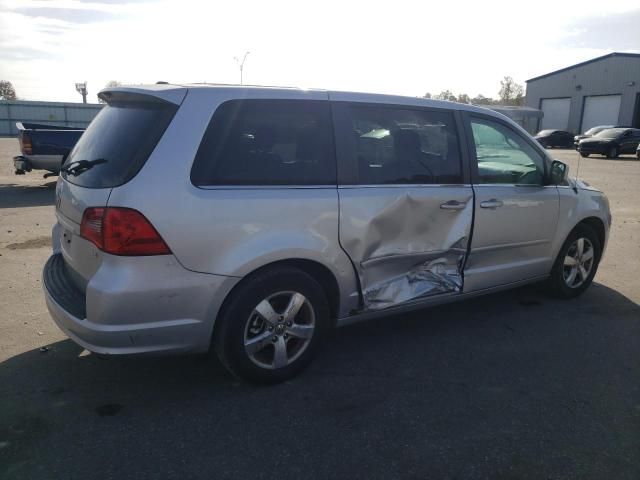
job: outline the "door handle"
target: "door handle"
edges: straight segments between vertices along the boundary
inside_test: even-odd
[[[494,209],[503,206],[503,202],[499,200],[495,199],[491,199],[489,200],[480,202],[480,207],[483,208]]]
[[[461,210],[465,208],[466,206],[466,202],[461,202],[454,200],[450,200],[440,205],[440,208],[444,210]]]

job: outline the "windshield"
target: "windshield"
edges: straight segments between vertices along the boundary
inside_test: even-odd
[[[613,128],[611,127],[607,127],[602,126],[598,127],[593,127],[588,130],[583,134],[587,135],[595,135],[603,130]]]
[[[123,102],[110,104],[104,107],[91,123],[70,154],[64,165],[85,160],[91,162],[97,159],[105,160],[75,175],[61,173],[66,180],[77,185],[92,188],[110,188],[124,184],[136,175],[153,150],[169,124],[178,106],[163,102]]]
[[[622,129],[604,129],[595,135],[596,137],[607,138],[616,138],[620,135],[626,130]]]

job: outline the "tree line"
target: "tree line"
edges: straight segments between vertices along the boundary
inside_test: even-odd
[[[524,103],[524,90],[523,86],[517,83],[509,76],[505,76],[500,82],[501,86],[498,99],[494,99],[480,94],[472,98],[468,94],[464,93],[456,95],[450,90],[446,90],[434,95],[428,92],[424,96],[424,98],[450,101],[467,104],[488,105],[503,105],[522,106]],[[0,100],[15,100],[18,98],[14,87],[9,81],[4,80],[0,80]],[[119,81],[112,80],[106,84],[106,87],[116,87],[121,85]],[[104,103],[100,98],[99,102]]]
[[[0,100],[17,100],[17,97],[15,89],[10,81],[0,80]]]
[[[498,99],[494,99],[480,94],[472,98],[468,94],[464,93],[456,95],[450,90],[446,90],[434,95],[428,92],[424,96],[424,98],[449,101],[468,104],[485,105],[501,105],[520,106],[524,105],[524,90],[523,86],[517,83],[510,76],[506,76],[500,81],[501,87],[499,93]]]

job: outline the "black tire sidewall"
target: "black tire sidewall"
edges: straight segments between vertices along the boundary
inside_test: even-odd
[[[214,329],[214,348],[221,361],[235,376],[251,382],[268,384],[281,382],[296,375],[309,365],[330,328],[330,313],[327,299],[323,289],[313,277],[296,268],[284,267],[262,272],[247,278],[231,295],[230,299],[225,304]],[[253,310],[258,303],[271,295],[281,291],[295,291],[301,293],[308,299],[314,311],[316,328],[310,343],[300,357],[291,364],[279,369],[273,370],[262,368],[251,361],[244,347],[244,339],[245,327]]]
[[[562,247],[554,264],[551,274],[549,285],[553,295],[560,298],[573,298],[583,293],[591,284],[598,268],[602,253],[600,241],[594,229],[587,225],[579,225],[569,234]],[[577,239],[582,237],[589,239],[593,246],[594,250],[594,263],[587,280],[580,287],[574,288],[567,286],[564,280],[563,273],[564,259],[572,243]]]

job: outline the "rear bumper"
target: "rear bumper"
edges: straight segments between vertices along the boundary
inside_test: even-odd
[[[46,303],[53,320],[66,335],[82,347],[93,352],[104,354],[127,354],[203,352],[208,350],[215,320],[219,307],[227,293],[239,279],[191,272],[186,270],[169,257],[128,257],[129,262],[123,262],[123,257],[116,257],[115,262],[129,263],[131,266],[114,270],[109,258],[88,284],[86,292],[80,292],[72,283],[61,254],[55,254],[48,260],[43,272],[43,286]],[[165,271],[163,275],[153,271],[156,266]]]
[[[578,144],[578,150],[580,153],[597,154],[605,154],[609,151],[611,147],[609,146],[599,146],[601,145],[593,146],[586,146],[582,144]]]
[[[29,172],[33,170],[46,170],[54,173],[58,173],[60,169],[63,157],[62,155],[30,155],[27,157],[21,155],[13,158],[14,165],[16,174],[24,174],[25,172]]]

